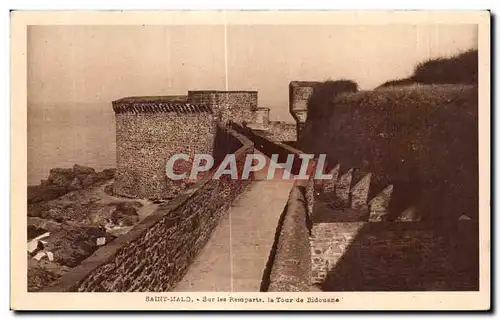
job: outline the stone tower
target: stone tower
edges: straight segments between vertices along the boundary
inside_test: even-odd
[[[308,101],[314,91],[315,86],[319,85],[322,82],[306,81],[292,81],[289,85],[289,110],[291,114],[296,121],[297,125],[297,140],[305,123],[307,115],[307,107]]]
[[[119,195],[137,198],[163,199],[175,196],[182,187],[182,182],[178,180],[171,180],[167,178],[165,169],[167,160],[174,154],[182,153],[190,155],[197,153],[212,154],[216,130],[216,126],[218,114],[214,106],[202,104],[192,104],[184,102],[173,102],[166,97],[131,97],[118,100],[112,103],[116,118],[116,153],[117,169],[115,177],[114,192]]]
[[[234,122],[241,123],[245,122],[248,123],[253,121],[254,113],[257,109],[258,103],[258,91],[227,91],[205,90],[195,90],[193,91],[188,91],[187,102],[195,104],[201,103],[213,106],[217,106],[220,112],[222,122],[232,121]]]

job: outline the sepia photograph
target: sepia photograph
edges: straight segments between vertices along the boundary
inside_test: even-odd
[[[276,12],[210,11],[157,12],[47,12],[11,11],[12,45],[12,116],[11,303],[13,309],[126,309],[290,309],[355,310],[392,309],[485,310],[490,308],[490,15],[489,11],[435,12]],[[365,304],[356,296],[376,299]]]

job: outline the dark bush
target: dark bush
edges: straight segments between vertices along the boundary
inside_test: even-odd
[[[414,71],[412,78],[415,82],[427,84],[473,84],[477,83],[478,71],[478,50],[469,50],[465,52],[449,58],[440,58],[431,60],[418,64]]]
[[[358,92],[358,86],[356,82],[349,80],[340,79],[335,81],[329,80],[315,86],[313,93],[309,99],[308,104],[308,119],[316,119],[324,117],[329,115],[332,107],[331,102],[338,94],[345,92]]]
[[[420,63],[414,69],[413,75],[408,78],[388,81],[377,88],[401,85],[406,85],[414,83],[427,84],[477,84],[478,78],[478,50],[472,49],[448,58],[446,57],[428,60]]]

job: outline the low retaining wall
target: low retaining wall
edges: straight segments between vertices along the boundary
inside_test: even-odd
[[[311,283],[310,279],[311,265],[311,257],[309,237],[310,233],[309,205],[312,201],[310,195],[307,191],[311,184],[306,181],[299,181],[292,187],[288,201],[277,228],[275,242],[271,251],[268,266],[268,274],[264,275],[262,291],[279,292],[304,292],[311,291]]]
[[[232,202],[244,189],[251,180],[232,180],[225,174],[218,180],[212,179],[213,173],[184,191],[171,202],[160,206],[156,212],[146,218],[129,232],[98,250],[80,265],[64,276],[54,285],[42,291],[51,292],[78,291],[116,292],[135,291],[162,292],[172,290],[183,277],[200,250],[204,247],[221,218],[224,216]],[[252,142],[243,136],[231,130],[219,129],[232,135],[234,141],[239,141],[239,147],[235,153],[238,170],[242,170],[246,155],[254,151]]]
[[[473,221],[462,220],[445,223],[405,222],[372,223],[360,222],[347,222],[314,224],[312,232],[312,281],[326,291],[450,291],[479,290],[479,251],[475,243],[478,236],[478,224]]]
[[[296,292],[302,292],[311,291],[310,273],[311,269],[310,235],[311,223],[310,217],[312,213],[314,200],[314,181],[312,177],[308,180],[297,180],[291,190],[287,204],[281,216],[276,230],[275,239],[262,280],[261,291]],[[254,132],[250,129],[233,124],[234,129],[244,134],[252,140],[256,148],[269,157],[273,154],[279,154],[278,161],[285,162],[288,155],[293,154],[296,159],[292,168],[292,173],[297,175],[300,169],[301,161],[298,157],[302,152],[283,143],[273,141]],[[316,168],[313,160],[311,168]]]

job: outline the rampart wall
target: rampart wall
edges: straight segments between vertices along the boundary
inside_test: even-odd
[[[388,219],[390,220],[410,205],[415,205],[425,220],[456,220],[464,214],[477,221],[478,215],[478,97],[477,86],[455,85],[398,87],[340,95],[330,103],[325,101],[325,109],[327,116],[307,122],[298,147],[309,153],[326,153],[330,165],[341,164],[341,175],[351,168],[376,173],[372,178],[372,184],[382,183],[377,190],[390,183],[394,185],[393,200],[390,204]]]
[[[233,180],[225,174],[219,179],[212,179],[213,171],[196,184],[184,190],[170,202],[160,205],[157,211],[143,220],[126,234],[119,237],[100,249],[63,277],[54,285],[43,291],[50,292],[73,291],[86,292],[90,291],[105,292],[127,291],[156,292],[171,291],[182,278],[190,265],[207,242],[220,220],[226,213],[233,200],[244,191],[246,186],[251,180]],[[218,127],[219,138],[224,141],[227,152],[234,152],[237,160],[238,170],[242,170],[246,155],[253,152],[253,144],[248,139],[232,130]]]
[[[377,219],[376,208],[381,209],[386,205],[383,192],[367,199],[369,188],[368,176],[354,173],[352,178],[345,182],[348,175],[334,175],[333,188],[329,191],[347,199],[344,205],[329,208],[324,202],[324,195],[318,193],[329,185],[329,181],[320,182],[312,180],[297,180],[290,193],[288,201],[277,226],[274,243],[262,281],[261,291],[385,291],[425,291],[434,290],[455,291],[478,290],[479,274],[478,221],[460,219],[432,222],[413,220],[411,213],[405,213],[396,221],[370,221],[365,213],[370,213],[370,218]],[[299,155],[302,151],[272,140],[246,128],[234,128],[245,133],[265,155],[280,154],[279,161],[284,161],[289,154]],[[297,174],[299,166],[293,166],[293,173]],[[360,195],[364,204],[359,206]],[[368,186],[363,186],[367,180]]]

